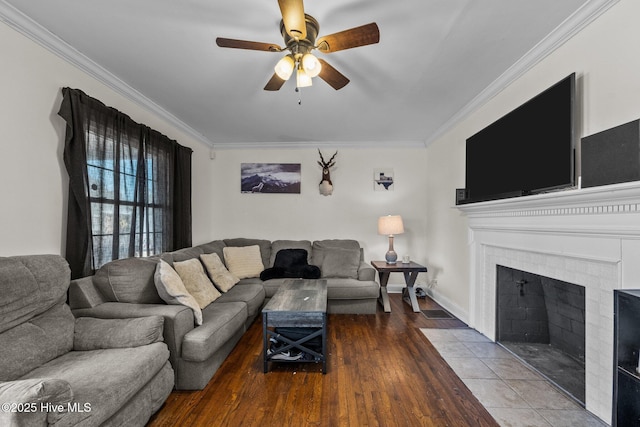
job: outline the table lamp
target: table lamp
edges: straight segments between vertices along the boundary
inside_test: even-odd
[[[404,233],[403,221],[400,215],[386,215],[388,216],[383,216],[378,219],[378,234],[389,236],[389,249],[385,256],[387,264],[396,264],[397,258],[397,254],[394,250],[393,243],[394,235],[400,234]]]

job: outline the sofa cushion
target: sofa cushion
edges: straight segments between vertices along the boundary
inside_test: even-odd
[[[48,419],[49,424],[64,425],[101,425],[137,394],[166,364],[170,353],[164,343],[155,343],[145,346],[132,348],[110,349],[87,351],[72,351],[30,372],[20,379],[45,378],[58,378],[68,382],[73,392],[73,401],[80,408],[85,408],[86,403],[91,411],[50,412]]]
[[[150,304],[163,302],[154,286],[154,276],[158,262],[158,258],[137,258],[133,257],[112,261],[102,266],[96,273],[93,280],[95,286],[107,301],[131,303],[146,303]]]
[[[87,317],[76,318],[74,336],[74,350],[81,351],[114,348],[136,347],[162,341],[164,318],[160,316],[145,317],[122,319],[103,319]]]
[[[154,282],[159,296],[168,304],[177,305],[183,305],[192,309],[194,316],[195,322],[198,326],[202,324],[202,315],[200,307],[198,303],[192,295],[188,292],[179,275],[166,261],[162,260],[157,265]]]
[[[192,295],[202,309],[220,297],[220,293],[215,287],[205,272],[202,264],[198,257],[184,261],[174,262],[174,266],[188,292]]]
[[[233,239],[224,239],[225,246],[232,246],[237,247],[258,245],[260,248],[260,253],[262,258],[263,266],[265,267],[270,265],[271,251],[271,242],[268,240],[260,239],[238,238]]]
[[[36,404],[36,408],[40,408],[42,404],[61,405],[65,405],[72,401],[73,395],[70,385],[67,381],[56,379],[37,379],[13,381],[0,383],[0,402],[18,404],[23,403]],[[41,411],[18,411],[14,412],[4,410],[0,412],[0,425],[5,426],[28,426],[47,425],[47,412]]]
[[[312,247],[312,260],[311,264],[319,266],[322,266],[325,254],[330,252],[334,249],[338,248],[339,249],[360,250],[360,245],[356,240],[344,239],[329,239],[325,240],[314,241]]]
[[[349,300],[372,299],[378,299],[380,291],[378,283],[374,281],[365,281],[349,278],[332,278],[327,280],[327,298],[330,300]]]
[[[247,306],[248,315],[251,319],[258,315],[265,299],[265,291],[262,284],[238,284],[231,289],[220,298],[216,303],[231,302],[244,302]]]
[[[16,379],[35,368],[72,350],[75,319],[69,308],[66,304],[60,303],[42,314],[0,334],[0,381],[8,381]]]
[[[208,359],[241,329],[244,329],[245,322],[248,316],[247,307],[245,303],[241,302],[216,302],[203,310],[203,324],[187,333],[183,338],[182,353],[182,358],[189,361],[196,362],[201,362]]]
[[[198,258],[203,252],[202,248],[198,246],[193,247],[189,247],[181,249],[168,253],[171,257],[173,262],[179,262],[189,260],[194,258]]]
[[[215,240],[208,243],[197,246],[202,250],[203,254],[210,254],[215,253],[219,256],[221,260],[224,258],[223,249],[226,245],[224,241],[220,240]]]
[[[260,273],[264,270],[264,266],[261,255],[259,246],[256,245],[238,247],[228,246],[223,249],[224,256],[227,267],[231,273],[240,279],[246,278],[259,277]]]
[[[6,331],[39,315],[58,304],[65,301],[70,281],[70,271],[66,260],[58,255],[30,255],[32,256],[0,257],[0,294],[2,294],[2,301],[0,305],[0,332]]]
[[[209,276],[215,285],[221,292],[225,293],[235,285],[240,279],[228,271],[217,253],[212,253],[208,254],[203,254],[199,256]]]
[[[360,262],[360,249],[352,249],[334,248],[325,252],[321,266],[322,273],[322,277],[337,277],[358,279],[358,269]]]
[[[277,254],[280,250],[287,249],[303,249],[307,251],[307,263],[311,263],[312,246],[310,241],[306,240],[274,240],[271,245],[271,253],[270,260],[268,266],[272,267],[275,266],[275,261]]]

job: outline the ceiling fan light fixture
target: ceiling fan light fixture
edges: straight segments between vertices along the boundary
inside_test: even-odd
[[[321,64],[317,58],[313,54],[307,53],[302,58],[302,66],[305,72],[308,76],[312,78],[318,76],[321,70]]]
[[[312,86],[312,79],[305,71],[302,67],[298,67],[297,71],[296,80],[296,87],[299,88]]]
[[[295,62],[292,55],[287,55],[280,59],[274,68],[276,74],[283,80],[288,80],[292,74],[295,66]]]

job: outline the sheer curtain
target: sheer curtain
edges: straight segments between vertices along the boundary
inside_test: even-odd
[[[63,88],[63,98],[59,114],[67,122],[64,155],[64,160],[69,176],[69,197],[66,254],[74,278],[90,275],[103,264],[115,259],[137,256],[147,256],[191,246],[191,149],[183,146],[147,126],[134,122],[131,118],[76,89]]]

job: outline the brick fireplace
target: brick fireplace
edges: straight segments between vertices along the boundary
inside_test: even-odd
[[[585,408],[607,423],[611,422],[613,378],[613,289],[640,287],[640,182],[628,183],[551,193],[458,206],[468,216],[470,255],[470,292],[469,325],[495,341],[496,333],[497,266],[503,266],[571,283],[584,288],[585,310]]]

